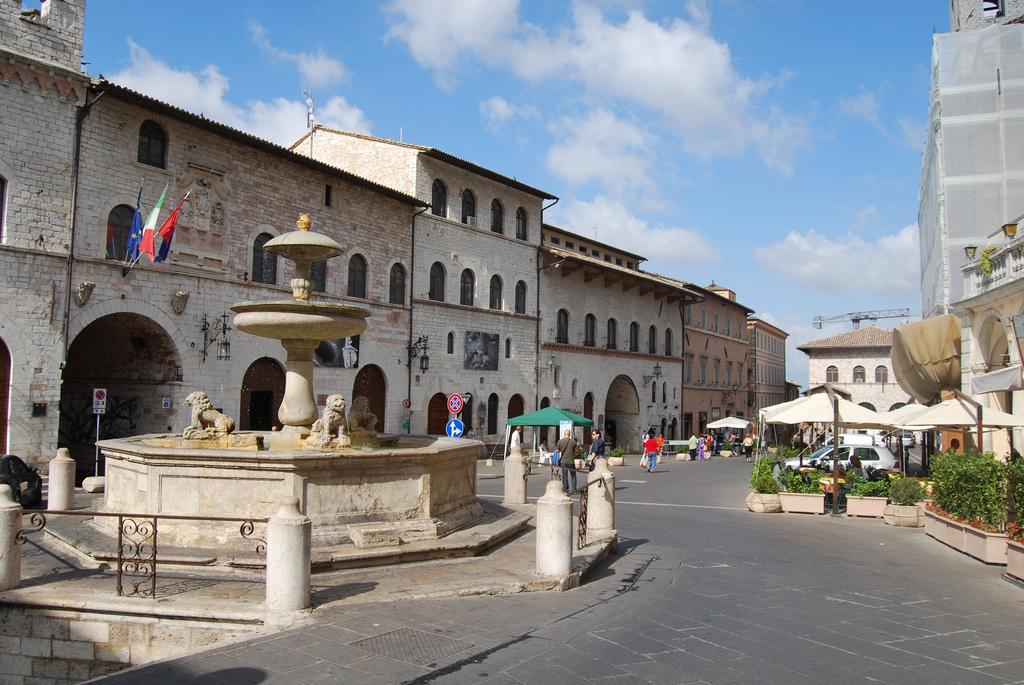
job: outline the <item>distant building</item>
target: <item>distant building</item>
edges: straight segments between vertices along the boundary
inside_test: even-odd
[[[1024,14],[1024,0],[950,0],[950,22],[951,30],[955,32],[966,31],[985,28],[997,24],[1005,24],[1019,20]]]
[[[876,411],[888,411],[910,401],[909,397],[896,382],[892,372],[890,357],[893,331],[872,326],[805,343],[796,348],[809,356],[808,380],[810,389],[826,383],[850,394],[851,401]]]
[[[786,352],[785,345],[788,333],[762,319],[752,317],[747,319],[746,324],[750,348],[750,359],[747,372],[748,382],[748,404],[750,416],[758,416],[759,409],[786,401]]]

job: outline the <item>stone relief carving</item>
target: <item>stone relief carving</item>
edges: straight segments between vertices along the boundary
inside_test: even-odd
[[[95,283],[83,281],[76,286],[74,290],[74,296],[76,303],[79,307],[83,307],[89,300],[96,285]]]
[[[184,311],[187,305],[190,295],[189,291],[180,290],[176,292],[172,299],[172,309],[176,314],[181,315]]]
[[[179,187],[191,193],[182,205],[180,215],[181,225],[193,230],[205,232],[211,231],[220,233],[225,224],[225,203],[231,193],[229,185],[225,180],[223,171],[207,168],[197,164],[189,163],[186,171],[177,178]]]
[[[352,445],[349,433],[349,424],[346,414],[346,400],[342,395],[337,394],[328,396],[325,407],[319,419],[314,422],[310,434],[305,441],[305,446],[317,448],[341,448]]]
[[[191,408],[191,423],[183,432],[183,438],[189,440],[202,440],[222,438],[233,432],[235,423],[233,419],[216,410],[206,393],[201,391],[191,392],[186,398],[184,403]]]

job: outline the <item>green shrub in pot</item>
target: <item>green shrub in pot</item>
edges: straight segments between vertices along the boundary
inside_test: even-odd
[[[931,466],[932,478],[934,482],[933,503],[940,509],[950,514],[956,519],[996,531],[1002,530],[1007,522],[1008,506],[1006,495],[1007,489],[1007,466],[995,459],[992,453],[974,453],[959,455],[948,451],[934,457]]]
[[[607,456],[611,458],[621,458],[625,456],[625,450],[621,448],[614,448],[609,451]]]
[[[750,484],[753,491],[758,494],[777,494],[779,491],[779,486],[773,475],[773,464],[771,460],[765,459],[759,459],[756,463],[753,469],[750,480]]]
[[[920,482],[914,479],[906,478],[894,479],[889,484],[888,496],[893,504],[904,506],[911,506],[921,501],[925,498],[925,491]]]
[[[871,497],[888,497],[890,490],[890,481],[884,478],[880,480],[874,481],[868,480],[856,474],[851,474],[847,476],[847,482],[850,487],[848,494],[852,496]]]

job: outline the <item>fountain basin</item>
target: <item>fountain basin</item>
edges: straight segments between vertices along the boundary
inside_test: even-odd
[[[367,326],[365,319],[370,315],[369,309],[333,303],[318,303],[296,300],[266,302],[246,302],[235,304],[231,308],[236,314],[234,318],[234,327],[241,331],[260,337],[282,340],[308,339],[318,341],[359,335]]]
[[[146,435],[98,442],[105,457],[107,484],[103,505],[104,511],[174,515],[266,518],[276,511],[283,496],[298,496],[300,510],[312,519],[314,551],[347,545],[368,547],[439,538],[483,515],[476,497],[476,462],[481,443],[472,440],[413,436],[381,436],[382,446],[369,449],[320,450],[293,448],[287,433],[241,433],[258,436],[265,449],[198,448],[172,435]],[[194,548],[250,547],[238,534],[238,524],[192,521],[161,520],[158,528],[161,543]],[[97,526],[116,526],[116,519],[97,519]]]

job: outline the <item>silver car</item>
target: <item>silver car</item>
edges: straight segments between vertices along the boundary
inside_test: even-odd
[[[896,470],[897,461],[895,455],[887,448],[883,446],[847,446],[839,447],[839,459],[841,468],[845,469],[849,467],[851,453],[859,458],[862,469],[872,468],[878,470]],[[832,464],[832,446],[825,446],[812,453],[803,457],[803,466],[814,466],[820,461],[825,461],[826,468]],[[784,465],[796,469],[800,464],[799,458],[793,458],[785,461]]]

